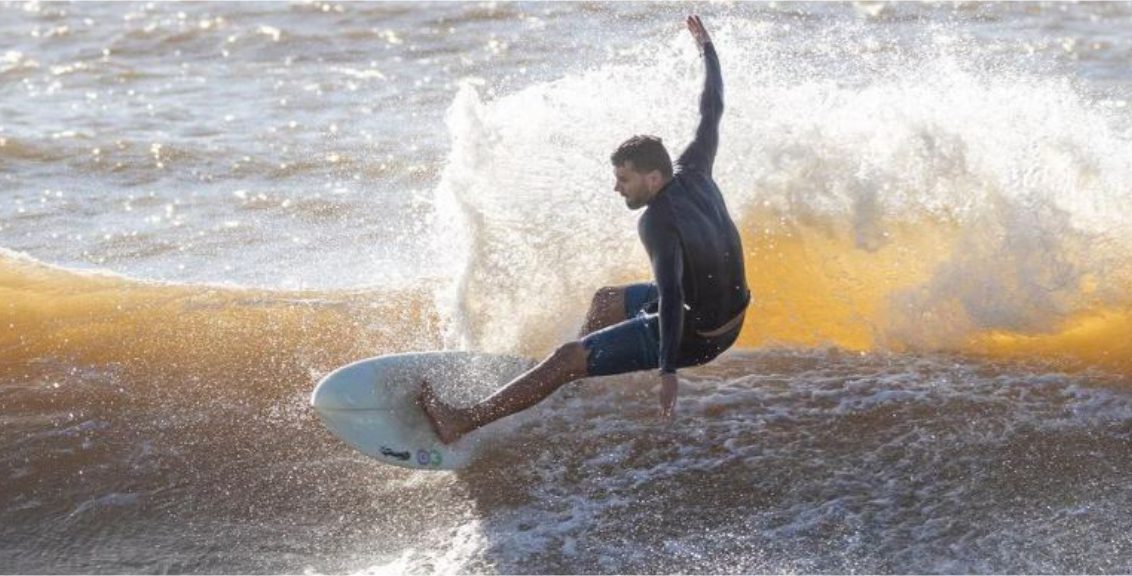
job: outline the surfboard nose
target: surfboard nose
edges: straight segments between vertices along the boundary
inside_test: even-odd
[[[375,375],[371,366],[359,362],[341,368],[326,376],[315,388],[311,397],[311,406],[318,410],[360,410],[373,409],[379,405],[375,387]]]

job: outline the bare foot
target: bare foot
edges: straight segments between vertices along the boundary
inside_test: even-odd
[[[422,381],[420,394],[417,399],[417,403],[427,415],[434,431],[444,444],[450,444],[458,440],[469,431],[469,426],[466,418],[461,415],[458,409],[449,407],[440,401],[429,382]]]

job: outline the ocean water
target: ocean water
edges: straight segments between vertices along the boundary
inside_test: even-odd
[[[0,572],[11,573],[859,573],[1128,573],[1132,568],[1132,288],[1132,6],[1120,3],[811,4],[807,3],[29,3],[0,3]],[[654,376],[639,374],[575,382],[532,410],[482,430],[477,461],[462,472],[416,472],[385,466],[354,452],[327,432],[307,405],[313,384],[334,368],[362,357],[412,350],[478,350],[540,357],[576,333],[595,289],[649,278],[632,213],[614,191],[608,153],[629,134],[656,133],[676,152],[691,139],[703,66],[682,22],[689,10],[702,14],[721,55],[727,101],[715,174],[743,236],[753,303],[737,347],[709,366],[683,371],[677,419],[658,424]]]

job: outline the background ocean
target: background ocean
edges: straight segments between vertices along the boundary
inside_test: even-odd
[[[9,573],[440,573],[825,572],[1132,573],[1132,44],[1132,5],[1116,3],[803,4],[511,3],[31,3],[0,3],[0,570]],[[364,357],[409,350],[462,349],[541,356],[577,331],[594,289],[650,277],[634,222],[614,187],[607,155],[628,135],[654,132],[678,152],[693,135],[703,66],[682,19],[691,10],[702,14],[721,55],[727,102],[715,175],[742,232],[754,301],[737,348],[712,365],[684,372],[676,422],[659,426],[652,374],[593,379],[568,386],[537,408],[482,431],[476,464],[456,473],[413,472],[378,464],[332,438],[307,405],[314,382],[339,365]]]

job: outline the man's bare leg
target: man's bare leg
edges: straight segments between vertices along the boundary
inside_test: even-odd
[[[438,398],[428,382],[424,382],[418,401],[428,416],[433,427],[443,443],[450,444],[464,435],[489,423],[524,410],[543,400],[563,385],[586,376],[586,351],[579,340],[561,346],[539,365],[513,380],[502,389],[475,406],[463,409],[447,406]]]
[[[584,323],[579,333],[579,337],[583,337],[593,332],[626,320],[625,307],[626,287],[621,286],[617,287],[603,287],[595,293]]]
[[[493,396],[473,407],[466,409],[450,407],[441,402],[428,382],[423,382],[419,401],[441,440],[446,443],[454,442],[467,433],[503,417],[516,413],[536,404],[567,383],[586,376],[586,353],[580,342],[572,342],[561,347],[539,365],[514,380]],[[603,287],[595,293],[579,337],[626,320],[625,313],[626,286]]]

